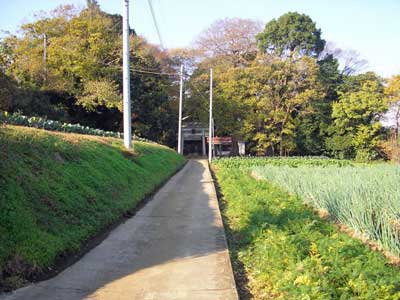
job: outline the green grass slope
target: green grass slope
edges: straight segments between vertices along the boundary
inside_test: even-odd
[[[135,153],[124,151],[119,139],[50,132],[31,128],[9,126],[0,128],[0,288],[6,290],[21,285],[24,280],[47,270],[61,257],[78,251],[83,243],[117,220],[153,191],[183,165],[184,159],[169,148],[159,145],[140,142],[135,142]]]

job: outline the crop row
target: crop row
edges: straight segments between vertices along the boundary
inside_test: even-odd
[[[46,118],[36,117],[31,117],[25,116],[19,113],[15,113],[11,114],[7,112],[0,111],[0,123],[14,125],[18,125],[43,129],[55,131],[74,133],[99,136],[119,138],[123,138],[123,133],[120,132],[106,131],[85,126],[78,124],[71,124],[58,121],[50,120]],[[146,142],[153,142],[145,138],[134,136],[133,139]]]
[[[340,167],[345,166],[350,166],[354,164],[348,160],[333,159],[322,156],[304,156],[302,157],[235,157],[221,158],[216,161],[217,165],[219,165],[225,168],[246,168],[252,168],[258,166],[267,166],[271,165],[278,166],[289,166],[295,168],[301,166],[319,166],[321,167],[336,166]]]

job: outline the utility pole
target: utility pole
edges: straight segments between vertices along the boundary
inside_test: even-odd
[[[212,157],[212,137],[213,119],[212,114],[213,88],[213,70],[211,67],[210,72],[210,98],[209,117],[209,163],[211,163]]]
[[[178,130],[178,152],[179,154],[183,154],[182,136],[182,110],[183,92],[183,65],[181,65],[180,72],[180,90],[179,107],[179,111]]]
[[[44,33],[43,38],[43,57],[44,75],[44,82],[48,81],[47,80],[47,37],[46,33]]]
[[[131,112],[130,85],[130,79],[129,48],[129,30],[130,32],[129,23],[129,0],[123,0],[123,48],[123,112],[124,146],[128,149],[133,149],[132,145]]]
[[[215,136],[215,127],[214,118],[212,118],[212,138],[216,137]],[[216,152],[216,148],[213,142],[212,147],[213,145],[212,150],[212,154],[214,158],[217,154]]]

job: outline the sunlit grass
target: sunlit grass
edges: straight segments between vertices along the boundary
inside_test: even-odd
[[[124,151],[121,139],[51,132],[43,130],[12,126],[2,126],[0,130],[0,287],[11,288],[20,285],[21,279],[46,270],[62,255],[69,255],[79,249],[85,241],[135,207],[137,203],[156,189],[161,183],[167,179],[184,163],[184,159],[171,149],[153,143],[135,142],[135,151]]]

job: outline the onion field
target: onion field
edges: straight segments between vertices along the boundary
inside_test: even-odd
[[[277,299],[294,300],[305,299],[326,300],[349,299],[375,300],[379,299],[400,300],[400,270],[398,264],[392,264],[382,251],[375,251],[361,239],[355,238],[334,223],[341,222],[358,235],[374,240],[387,250],[398,256],[400,252],[399,238],[400,198],[400,166],[386,164],[357,164],[351,161],[323,158],[298,157],[294,158],[226,158],[214,160],[212,166],[215,175],[235,278],[241,299]],[[315,212],[315,208],[330,215],[329,220]]]
[[[400,257],[400,169],[399,165],[378,164],[368,165],[339,167],[334,165],[316,166],[299,166],[294,168],[287,165],[278,167],[271,165],[253,168],[252,172],[256,177],[265,179],[285,189],[290,193],[297,195],[305,201],[318,209],[326,211],[335,219],[351,228],[359,235],[378,242],[382,248]]]

